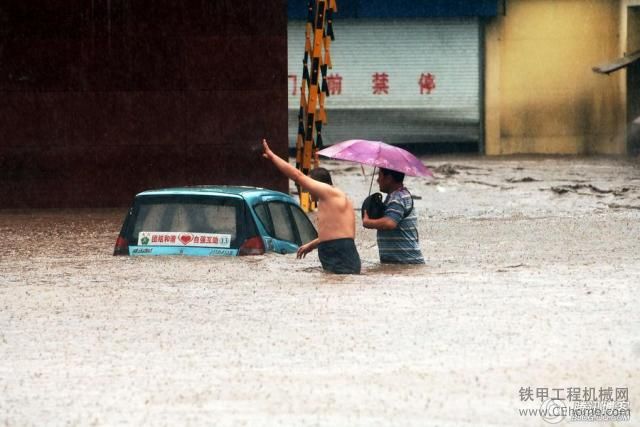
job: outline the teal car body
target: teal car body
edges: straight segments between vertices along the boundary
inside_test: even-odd
[[[253,187],[227,186],[196,186],[148,190],[137,194],[126,216],[114,249],[114,255],[150,256],[157,255],[222,256],[254,255],[273,252],[284,254],[296,252],[299,246],[317,238],[317,232],[307,216],[293,197],[277,191]]]

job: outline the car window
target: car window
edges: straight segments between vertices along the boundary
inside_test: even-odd
[[[273,236],[278,239],[293,242],[297,240],[287,205],[287,204],[280,202],[270,202],[268,205],[270,212],[273,225]]]
[[[264,204],[259,204],[254,207],[256,213],[260,221],[263,225],[270,236],[274,236],[273,223],[272,225],[268,210],[267,205],[263,203]]]
[[[178,197],[158,198],[149,197],[148,200],[139,200],[132,234],[135,239],[140,231],[158,232],[162,231],[169,232],[192,232],[230,234],[232,242],[236,239],[239,233],[239,224],[241,201],[232,199],[204,197],[200,198],[182,198]]]
[[[311,222],[305,213],[299,207],[294,205],[290,205],[291,211],[293,214],[294,220],[298,230],[302,244],[305,244],[314,239],[317,238],[317,233]]]

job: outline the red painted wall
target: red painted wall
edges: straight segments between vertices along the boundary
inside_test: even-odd
[[[237,184],[262,186],[287,191],[287,181],[261,160],[258,144],[263,136],[269,138],[277,154],[287,155],[287,90],[286,1],[232,0],[67,0],[63,2],[38,0],[5,0],[0,3],[0,208],[27,207],[94,207],[127,205],[135,193],[153,187],[198,184]]]

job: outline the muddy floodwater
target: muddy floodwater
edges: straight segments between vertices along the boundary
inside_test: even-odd
[[[407,178],[419,217],[421,246],[428,264],[416,267],[380,266],[373,232],[359,226],[356,241],[364,265],[362,276],[338,276],[322,273],[315,252],[303,260],[276,254],[241,258],[115,257],[111,255],[125,209],[0,211],[0,425],[136,425],[515,426],[548,425],[541,416],[521,415],[519,409],[540,408],[545,393],[567,398],[567,388],[627,391],[632,420],[612,425],[640,425],[640,161],[612,158],[514,158],[494,159],[438,156],[422,159],[435,171],[436,179]],[[344,162],[324,161],[322,165],[333,171],[336,185],[346,190],[358,207],[367,193],[372,170]],[[533,400],[522,398],[531,387]]]

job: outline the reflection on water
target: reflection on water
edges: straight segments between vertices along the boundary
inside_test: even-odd
[[[388,264],[381,264],[377,262],[371,262],[366,266],[363,265],[362,273],[367,274],[394,275],[415,276],[427,273],[429,268],[428,264],[410,265]]]

